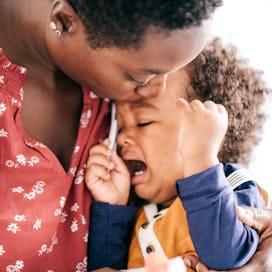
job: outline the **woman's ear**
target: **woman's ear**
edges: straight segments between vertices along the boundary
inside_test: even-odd
[[[82,27],[82,24],[79,18],[76,13],[72,7],[67,1],[63,0],[54,0],[52,4],[51,12],[50,17],[51,22],[50,23],[50,28],[54,30],[56,35],[59,36],[73,35],[75,32],[79,30],[80,26]]]

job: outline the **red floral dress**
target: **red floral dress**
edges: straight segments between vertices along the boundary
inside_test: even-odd
[[[43,271],[47,272],[86,271],[87,240],[91,199],[89,194],[84,185],[84,177],[89,147],[106,136],[107,125],[105,121],[105,116],[108,102],[95,96],[92,92],[83,88],[84,102],[78,134],[69,170],[66,172],[52,151],[43,144],[28,136],[22,127],[21,112],[21,105],[23,101],[23,90],[24,80],[27,74],[26,69],[10,63],[0,48],[0,195],[0,271],[16,272],[25,271]]]

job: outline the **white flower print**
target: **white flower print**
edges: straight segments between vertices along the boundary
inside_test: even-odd
[[[39,256],[46,252],[47,248],[47,246],[48,245],[44,244],[40,247],[42,248],[37,252],[39,252]]]
[[[2,76],[4,75],[0,76],[0,84],[4,84],[4,76]]]
[[[26,157],[24,155],[20,154],[16,156],[16,161],[20,164],[24,166],[26,165]]]
[[[78,203],[74,203],[74,205],[72,205],[70,209],[72,212],[76,212],[79,208],[79,207]]]
[[[4,255],[5,254],[5,250],[3,245],[0,245],[0,256]]]
[[[80,120],[81,126],[82,128],[86,128],[89,122],[89,120],[92,114],[92,111],[90,109],[86,112],[84,114],[83,112]]]
[[[23,87],[21,87],[19,93],[21,101],[23,101],[24,91],[23,92]]]
[[[62,209],[64,206],[66,201],[66,197],[64,196],[63,195],[60,199],[60,202],[59,202]]]
[[[34,199],[36,196],[37,195],[42,194],[44,191],[45,182],[43,181],[37,181],[36,184],[33,185],[30,192],[23,194],[24,198],[26,198],[30,200]]]
[[[82,176],[77,176],[79,177],[75,178],[74,184],[77,185],[82,183],[84,179],[84,177]]]
[[[28,199],[30,200],[34,199],[37,195],[42,194],[44,191],[45,182],[43,181],[37,181],[36,184],[33,185],[31,189],[28,193],[24,193],[24,188],[21,186],[19,186],[12,188],[11,189],[12,192],[15,193],[23,194],[23,197]]]
[[[8,132],[3,129],[0,129],[0,137],[7,138],[8,138]]]
[[[98,97],[96,94],[91,91],[89,93],[89,97],[94,99]]]
[[[8,62],[4,64],[3,67],[3,68],[7,68],[11,66],[11,62]]]
[[[23,154],[20,154],[16,155],[16,164],[15,162],[11,160],[7,160],[6,162],[6,166],[10,168],[19,168],[21,166],[27,166],[32,167],[36,164],[39,163],[39,158],[35,156],[32,156],[29,161]]]
[[[66,220],[68,216],[67,211],[66,213],[65,211],[61,213],[60,223],[64,223]]]
[[[49,246],[45,244],[44,243],[38,251],[38,255],[40,256],[45,253],[48,254],[52,252],[54,248],[54,246],[58,243],[58,239],[56,235],[56,233],[54,233],[52,237],[52,241],[50,246]]]
[[[87,222],[86,221],[86,218],[83,216],[85,215],[81,215],[81,222],[84,226]]]
[[[3,116],[7,108],[5,104],[4,103],[0,103],[0,117]]]
[[[54,212],[54,216],[57,216],[61,215],[62,212],[60,208],[56,209]]]
[[[70,227],[71,231],[74,232],[78,231],[79,227],[78,228],[78,223],[77,219],[74,219]]]
[[[35,223],[33,225],[33,229],[37,230],[41,228],[41,226],[42,220],[40,219],[36,219]]]
[[[69,173],[71,173],[74,177],[77,169],[77,168],[78,167],[73,167],[69,169]]]
[[[23,269],[24,265],[24,262],[21,260],[17,260],[15,264],[16,265],[8,265],[6,268],[6,272],[19,272]]]
[[[45,182],[41,181],[37,181],[37,183],[32,186],[32,191],[36,193],[37,194],[42,194],[44,190],[43,187],[45,186]]]
[[[22,221],[26,221],[26,219],[25,215],[15,215],[14,218],[15,221],[20,222]]]
[[[13,98],[11,98],[11,103],[12,105],[16,105],[16,104],[20,105],[20,103],[17,99]]]
[[[26,146],[27,145],[31,147],[35,147],[46,148],[46,145],[45,145],[41,143],[37,142],[34,144],[30,142],[26,142]]]
[[[20,67],[20,70],[21,74],[22,74],[26,73],[26,68],[22,67]]]
[[[87,244],[88,240],[88,230],[83,237],[84,242],[86,242]]]
[[[7,231],[13,232],[15,235],[19,230],[20,232],[20,227],[16,224],[18,223],[10,223],[7,228]]]
[[[21,187],[23,186],[17,186],[19,187],[15,187],[11,189],[12,192],[17,193],[21,193],[25,190]]]
[[[74,184],[76,185],[81,184],[84,180],[85,171],[82,169],[78,171],[77,176],[75,179]]]
[[[26,199],[30,200],[34,199],[36,195],[35,192],[31,191],[33,192],[26,193],[24,194],[24,198],[28,198]]]
[[[10,168],[19,168],[19,165],[14,163],[12,160],[7,160],[6,162],[6,166]]]
[[[76,265],[76,269],[75,272],[87,272],[87,257],[85,257],[82,262],[80,262]]]
[[[78,153],[80,149],[80,146],[75,146],[74,149],[73,153],[74,151],[74,153]]]

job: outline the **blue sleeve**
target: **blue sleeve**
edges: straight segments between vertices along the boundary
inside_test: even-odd
[[[219,270],[227,270],[239,267],[248,262],[257,249],[259,238],[257,231],[242,223],[239,219],[236,212],[237,204],[256,207],[264,207],[264,203],[259,193],[255,181],[249,181],[239,186],[234,192],[226,180],[226,172],[230,172],[236,170],[230,165],[224,167],[222,163],[210,168],[205,171],[183,179],[177,182],[177,191],[180,198],[186,211],[190,234],[197,253],[203,263],[212,269]]]
[[[137,212],[137,208],[132,206],[111,205],[107,203],[99,202],[94,201],[91,207],[91,213],[89,234],[88,243],[88,271],[104,267],[110,267],[114,269],[122,269],[127,267],[127,258],[133,227]]]

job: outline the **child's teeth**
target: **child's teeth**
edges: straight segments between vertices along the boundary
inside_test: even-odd
[[[144,173],[143,171],[138,171],[134,173],[135,176],[140,175]]]

